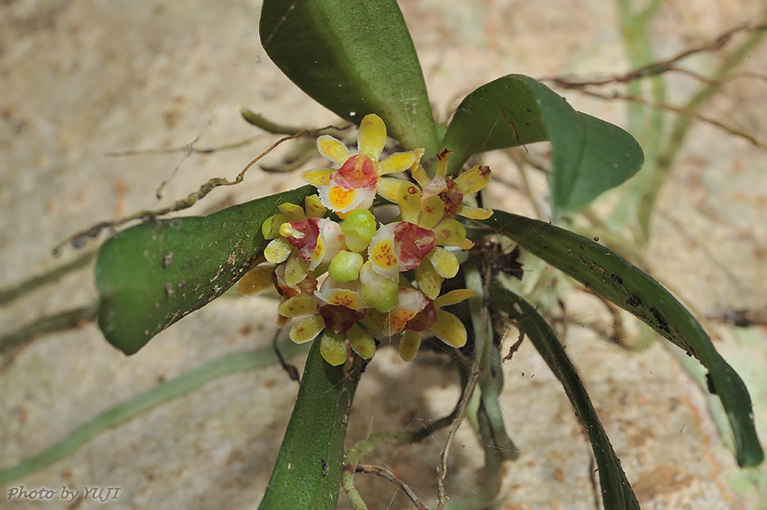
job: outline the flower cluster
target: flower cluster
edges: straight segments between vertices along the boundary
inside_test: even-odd
[[[280,327],[292,322],[289,336],[296,344],[319,338],[322,356],[330,364],[336,366],[345,363],[351,349],[364,359],[369,359],[375,354],[375,338],[391,338],[400,333],[399,352],[404,361],[412,360],[420,347],[422,333],[428,331],[451,347],[462,347],[468,336],[461,320],[442,308],[468,299],[474,293],[464,288],[441,294],[442,281],[456,276],[460,265],[453,251],[472,247],[463,225],[453,217],[457,215],[478,219],[490,217],[492,211],[463,204],[463,198],[484,188],[490,180],[490,168],[478,165],[454,179],[446,175],[449,152],[440,153],[434,177],[421,166],[422,149],[396,153],[380,160],[386,141],[386,126],[380,117],[371,113],[362,119],[358,135],[358,154],[352,154],[344,143],[328,135],[318,137],[318,149],[323,156],[341,167],[311,170],[302,174],[305,180],[317,187],[318,193],[307,197],[303,205],[286,203],[279,206],[279,212],[262,223],[262,234],[269,242],[264,252],[266,263],[257,266],[240,281],[239,290],[246,295],[275,287],[283,299],[278,309]],[[371,209],[377,195],[398,206],[400,214],[392,223],[379,224]],[[391,176],[410,171],[413,181]],[[330,211],[339,221],[327,217]]]

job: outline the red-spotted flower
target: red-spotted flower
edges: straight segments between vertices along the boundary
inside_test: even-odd
[[[320,136],[317,141],[319,152],[327,159],[342,166],[338,169],[327,168],[307,171],[303,174],[303,178],[317,187],[323,205],[343,217],[347,213],[355,209],[371,207],[375,198],[379,176],[406,171],[418,164],[423,153],[423,149],[396,153],[379,162],[385,145],[387,133],[385,124],[378,115],[369,114],[362,119],[358,134],[358,155],[352,155],[344,143],[329,135]]]

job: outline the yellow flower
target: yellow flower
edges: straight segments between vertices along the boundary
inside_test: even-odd
[[[338,169],[327,168],[307,171],[303,174],[303,178],[318,188],[319,195],[324,206],[342,216],[355,209],[368,208],[372,205],[375,198],[379,176],[405,171],[418,164],[423,153],[423,148],[394,154],[379,162],[385,145],[387,133],[385,124],[378,115],[369,114],[362,119],[358,134],[358,154],[353,156],[344,143],[329,135],[320,136],[317,141],[319,152],[327,159],[342,166]]]

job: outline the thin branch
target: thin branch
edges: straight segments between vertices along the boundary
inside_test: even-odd
[[[76,248],[82,247],[88,239],[96,238],[104,229],[117,227],[129,222],[136,220],[147,222],[159,217],[175,212],[189,208],[216,188],[222,186],[229,186],[236,185],[242,182],[247,171],[254,165],[284,142],[303,136],[320,133],[334,128],[332,125],[312,130],[304,130],[276,141],[271,146],[248,163],[232,181],[220,177],[212,178],[195,192],[167,207],[157,210],[148,210],[140,211],[120,219],[111,221],[101,222],[75,234],[66,239],[54,248],[53,252],[56,256],[60,254],[64,246],[69,243]]]
[[[609,94],[586,89],[578,89],[579,92],[597,98],[607,100],[622,100],[655,108],[673,112],[714,126],[734,136],[744,139],[753,145],[762,149],[767,150],[767,142],[758,139],[747,132],[726,124],[720,121],[704,115],[694,110],[663,103],[659,103],[636,96],[626,95],[616,92]]]
[[[4,305],[19,298],[28,293],[69,273],[86,266],[97,254],[99,250],[93,250],[82,255],[70,262],[44,273],[33,277],[5,290],[0,291],[0,306]]]
[[[383,466],[369,465],[358,465],[356,469],[356,473],[363,473],[377,475],[387,480],[403,491],[404,494],[408,497],[418,510],[428,510],[428,507],[421,503],[413,491],[405,482],[400,479],[389,469]]]
[[[746,23],[737,26],[721,34],[714,39],[697,47],[689,48],[666,60],[655,62],[638,68],[621,75],[613,75],[602,79],[586,80],[579,80],[558,76],[544,78],[540,81],[548,81],[560,87],[570,89],[577,89],[590,86],[602,86],[615,83],[625,84],[637,80],[657,76],[669,71],[684,71],[673,65],[691,56],[699,53],[710,52],[715,52],[720,50],[729,43],[733,36],[739,32],[754,32],[767,30],[767,24],[750,24]]]
[[[40,318],[31,323],[26,325],[11,333],[0,338],[0,354],[4,354],[11,351],[19,349],[39,337],[51,333],[79,328],[84,324],[92,321],[96,319],[99,306],[99,302],[97,301],[87,306]]]
[[[247,108],[241,108],[241,114],[244,120],[264,131],[269,133],[281,135],[295,135],[304,132],[311,131],[304,127],[288,126],[276,123],[253,111]],[[328,134],[337,138],[341,138],[344,134],[353,124],[348,122],[338,126],[329,126],[324,134]]]
[[[198,148],[194,146],[194,142],[180,147],[176,147],[161,149],[135,149],[131,150],[107,152],[105,155],[108,157],[121,157],[143,155],[159,155],[176,153],[180,152],[188,157],[193,153],[206,155],[221,151],[237,149],[248,145],[258,140],[260,136],[255,136],[236,142],[219,146],[212,147]]]
[[[301,380],[299,372],[296,366],[291,364],[287,363],[279,348],[279,344],[278,340],[282,330],[278,329],[274,334],[272,343],[274,351],[281,366],[291,380],[296,381],[300,386]]]

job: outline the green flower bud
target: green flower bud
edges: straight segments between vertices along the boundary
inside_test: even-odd
[[[399,294],[399,281],[383,277],[374,271],[370,262],[366,262],[362,267],[359,274],[360,282],[360,297],[372,307],[380,312],[386,313],[395,309],[397,305]]]
[[[331,261],[328,271],[330,277],[337,282],[343,283],[352,281],[358,278],[360,269],[363,264],[363,257],[358,253],[342,250]]]
[[[366,249],[376,232],[376,220],[372,213],[366,209],[356,209],[349,213],[349,214],[341,225],[341,227],[345,235],[346,244],[349,249],[356,252],[360,252]]]

